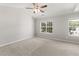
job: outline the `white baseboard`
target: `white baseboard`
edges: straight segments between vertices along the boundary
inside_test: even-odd
[[[62,42],[69,43],[75,44],[79,44],[79,41],[68,40],[66,39],[63,40],[55,38],[53,40]],[[52,39],[51,38],[51,40],[52,40]]]
[[[45,38],[43,39],[47,39],[57,41],[68,43],[77,44],[79,44],[79,41],[77,41],[73,40],[75,41],[71,40],[65,39],[53,38]],[[44,37],[41,37],[39,38],[43,38]]]
[[[24,39],[19,39],[15,41],[4,43],[6,44],[1,44],[0,47],[6,46],[12,44],[17,43],[15,42],[23,41],[24,40],[33,38],[34,37],[28,38],[25,37]]]

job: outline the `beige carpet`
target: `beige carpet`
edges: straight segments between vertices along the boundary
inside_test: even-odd
[[[67,54],[67,56],[72,55],[70,56],[74,55],[73,56],[77,55],[75,56],[79,55],[79,45],[77,44],[78,45],[74,44],[61,42],[51,40],[47,39],[39,38],[32,38],[34,39],[29,39],[18,42],[13,44],[1,47],[0,48],[0,55],[5,56],[58,56],[56,55],[60,56],[64,56],[62,55],[66,56]]]

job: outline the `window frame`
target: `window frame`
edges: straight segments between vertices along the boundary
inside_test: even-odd
[[[52,21],[48,20],[50,21],[41,21],[40,24],[40,33],[51,34],[52,34],[54,30],[53,29],[54,25],[53,27],[53,21],[51,20]],[[47,22],[52,22],[52,33],[48,32],[47,31],[47,27],[51,27],[49,26],[47,26]],[[46,32],[42,32],[41,25],[41,23],[46,23]]]

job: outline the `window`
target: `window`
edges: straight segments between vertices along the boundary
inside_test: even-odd
[[[41,32],[46,32],[46,23],[43,23],[42,21],[41,26]]]
[[[47,22],[47,32],[52,33],[52,28],[53,30],[52,26],[52,22]]]
[[[67,21],[69,22],[69,35],[72,36],[79,36],[79,20],[71,20]]]
[[[41,32],[53,33],[51,32],[53,32],[53,28],[52,25],[53,27],[52,21],[49,21],[45,22],[41,22]]]

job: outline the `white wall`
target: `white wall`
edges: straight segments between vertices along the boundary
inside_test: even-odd
[[[33,27],[33,20],[31,16],[26,13],[27,11],[23,9],[15,8],[8,7],[0,6],[0,44],[10,43],[11,42],[23,39],[27,38],[26,39],[33,37],[34,32]]]
[[[36,28],[35,36],[36,34],[36,36],[45,38],[52,39],[57,38],[54,40],[63,40],[70,41],[79,42],[79,37],[72,37],[68,36],[68,22],[69,18],[75,19],[79,19],[79,13],[74,13],[70,14],[60,16],[50,17],[49,17],[35,18],[36,24],[35,28]],[[52,20],[53,22],[53,26],[54,24],[53,29],[54,27],[54,32],[51,34],[40,33],[40,22],[43,21],[47,21],[48,20]]]
[[[40,18],[38,19],[37,17],[36,22],[36,32],[35,32],[37,36],[43,37],[46,38],[64,38],[65,34],[63,37],[61,35],[65,32],[63,30],[65,29],[63,27],[65,26],[61,24],[64,24],[63,18],[57,17],[59,18],[51,17],[47,17],[45,18]],[[40,33],[40,22],[42,22],[43,21],[53,21],[53,29],[54,27],[53,33],[50,34],[46,33],[48,34],[42,33]],[[60,28],[61,27],[63,28]]]

